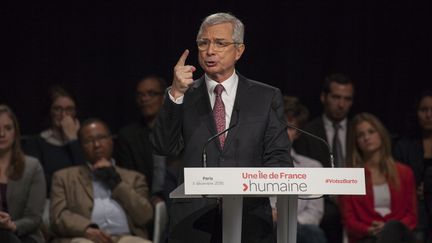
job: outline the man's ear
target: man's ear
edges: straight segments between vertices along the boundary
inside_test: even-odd
[[[320,100],[323,105],[325,103],[326,95],[328,95],[324,92],[321,92],[320,96]]]
[[[236,61],[238,61],[241,57],[245,49],[245,45],[243,44],[237,44],[236,49]]]

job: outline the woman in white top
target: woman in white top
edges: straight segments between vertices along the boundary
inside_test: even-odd
[[[368,113],[360,113],[353,118],[349,130],[348,151],[347,162],[354,167],[365,167],[366,183],[366,195],[340,196],[344,227],[347,232],[350,243],[359,242],[366,243],[383,242],[387,243],[410,242],[414,240],[411,230],[415,228],[417,221],[415,182],[412,170],[407,166],[397,162],[392,158],[390,139],[387,131],[377,117]]]

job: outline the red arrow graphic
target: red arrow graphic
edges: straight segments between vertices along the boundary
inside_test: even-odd
[[[243,183],[243,191],[246,191],[248,188],[247,184]]]

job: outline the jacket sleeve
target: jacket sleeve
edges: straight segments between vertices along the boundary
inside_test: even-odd
[[[429,167],[425,169],[424,182],[424,197],[429,218],[432,218],[432,167]]]
[[[269,118],[264,137],[264,154],[263,152],[264,164],[265,166],[274,167],[293,167],[293,163],[290,154],[291,144],[288,138],[285,121],[284,114],[284,109],[283,105],[282,96],[279,89],[276,89],[272,98],[271,108],[269,112]]]
[[[184,146],[182,135],[183,104],[177,104],[170,100],[168,92],[166,93],[164,103],[158,115],[153,131],[151,138],[152,143],[154,147],[155,153],[159,155],[170,156],[176,157],[180,154]]]
[[[352,237],[357,238],[362,238],[368,235],[368,229],[370,226],[357,220],[357,214],[353,206],[355,203],[354,197],[352,196],[340,196],[340,200],[339,200],[341,208],[342,218],[344,227],[348,230],[347,231]]]
[[[19,236],[28,234],[36,231],[40,226],[42,222],[42,214],[46,198],[46,188],[45,179],[42,168],[39,162],[36,160],[35,166],[31,168],[32,170],[29,174],[30,178],[31,177],[29,185],[30,189],[29,190],[28,197],[26,201],[23,217],[15,220],[17,228],[16,234]]]
[[[406,199],[406,205],[404,205],[405,211],[405,213],[401,220],[401,222],[405,224],[407,227],[411,229],[411,230],[415,228],[417,223],[417,199],[415,183],[414,176],[412,171],[410,168],[406,167],[406,169],[402,175],[401,173],[401,177],[403,177],[403,180],[399,180],[401,181],[400,186],[402,187],[406,187],[406,190],[400,190],[406,192],[407,201]]]
[[[115,151],[114,156],[116,161],[118,165],[124,168],[131,169],[135,169],[134,167],[133,158],[132,154],[133,154],[130,144],[126,138],[126,135],[125,135],[120,131],[117,136],[117,140],[114,147]]]
[[[51,227],[53,231],[57,236],[64,237],[80,237],[84,236],[86,228],[91,224],[90,220],[79,214],[72,212],[68,207],[65,188],[66,182],[63,177],[59,174],[61,171],[54,173],[52,181],[51,197],[50,208],[50,219]]]
[[[85,160],[84,155],[81,148],[78,140],[74,140],[67,143],[67,148],[69,152],[74,164],[76,165],[80,165],[85,163]]]
[[[149,190],[146,181],[145,176],[139,173],[135,173],[131,174],[122,172],[121,174],[122,180],[112,191],[112,196],[114,200],[118,201],[129,217],[131,218],[135,225],[143,227],[152,220],[153,216],[153,209],[152,205],[148,199],[149,197]],[[125,176],[129,177],[129,178],[133,177],[133,180],[127,179],[126,181]],[[133,181],[129,184],[128,181]]]

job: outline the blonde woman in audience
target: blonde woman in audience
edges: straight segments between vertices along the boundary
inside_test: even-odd
[[[20,131],[16,117],[9,107],[5,105],[0,105],[0,243],[43,243],[44,240],[40,231],[41,220],[46,194],[44,174],[40,164],[37,159],[31,157],[25,156],[21,150],[20,141]]]
[[[395,161],[392,156],[390,139],[387,131],[377,117],[368,113],[362,113],[355,116],[349,129],[350,137],[348,144],[348,163],[355,167],[365,167],[366,195],[341,196],[341,207],[344,226],[347,232],[350,243],[359,242],[363,243],[376,242],[383,243],[414,242],[412,231],[415,227],[417,222],[417,203],[415,191],[415,182],[412,170],[407,166]]]

